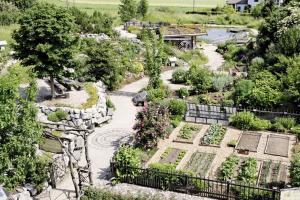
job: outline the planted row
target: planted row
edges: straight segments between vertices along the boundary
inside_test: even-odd
[[[224,137],[225,134],[227,129],[221,125],[219,124],[212,124],[205,135],[203,137],[201,141],[201,144],[206,145],[220,145],[221,142]]]
[[[238,166],[239,161],[239,157],[235,155],[230,155],[232,156],[227,157],[225,161],[221,164],[219,172],[219,179],[224,180],[233,180],[234,178],[235,171],[237,166]]]

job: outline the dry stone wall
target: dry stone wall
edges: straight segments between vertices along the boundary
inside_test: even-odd
[[[91,107],[92,108],[82,109],[66,107],[50,107],[43,105],[39,105],[39,109],[41,113],[47,116],[51,113],[57,111],[55,110],[61,109],[69,114],[66,120],[62,121],[63,123],[73,127],[77,127],[81,129],[90,129],[105,122],[111,118],[107,115],[106,96],[106,87],[103,83],[103,82],[100,81],[96,83],[93,83],[97,90],[98,96],[99,98],[97,104]],[[42,118],[41,117],[41,121],[45,121],[46,117]]]

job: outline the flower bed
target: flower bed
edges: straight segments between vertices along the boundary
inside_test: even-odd
[[[185,167],[185,170],[189,170],[194,172],[199,176],[205,177],[207,174],[216,155],[216,154],[207,153],[196,151],[198,152],[193,153],[193,154],[188,162]]]
[[[176,167],[182,159],[186,153],[186,151],[181,149],[172,148],[168,148],[161,156],[161,158],[159,162],[161,163],[168,164],[174,164]]]
[[[179,134],[175,140],[173,141],[175,142],[188,143],[193,144],[193,141],[201,129],[201,127],[200,125],[192,124],[186,124],[180,129]]]
[[[220,146],[220,144],[223,139],[227,129],[221,125],[219,124],[212,124],[206,133],[201,139],[200,144],[202,145],[219,146]]]

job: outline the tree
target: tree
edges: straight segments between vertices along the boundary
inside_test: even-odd
[[[157,89],[161,87],[162,82],[160,79],[161,67],[163,63],[163,42],[161,37],[160,36],[158,40],[157,37],[151,30],[150,38],[149,36],[146,40],[146,53],[145,68],[149,76],[149,85],[148,83],[149,88]]]
[[[35,0],[3,0],[1,1],[9,2],[13,4],[20,9],[24,10],[25,9],[32,7],[37,1]]]
[[[148,5],[149,7],[148,2],[147,0],[140,0],[140,1],[137,8],[137,14],[143,17],[144,19],[148,11]]]
[[[48,177],[47,174],[47,162],[36,155],[36,149],[42,135],[42,130],[39,124],[36,120],[37,110],[33,102],[36,92],[36,86],[35,82],[31,82],[30,86],[27,91],[27,99],[20,98],[19,90],[18,88],[20,84],[16,76],[5,76],[0,78],[0,155],[0,183],[4,184],[5,188],[11,190],[20,185],[26,183],[30,183],[34,185],[36,189],[40,190],[41,186]]]
[[[294,27],[289,29],[280,37],[278,42],[277,45],[277,51],[287,56],[291,56],[298,55],[300,54],[300,24],[296,27]]]
[[[253,89],[255,85],[253,81],[249,80],[241,80],[235,85],[235,89],[233,94],[234,100],[236,105],[243,104],[243,105],[247,105],[249,104],[249,100],[252,90]]]
[[[55,97],[54,88],[54,79],[55,77],[64,73],[64,67],[68,67],[71,65],[74,52],[75,52],[78,39],[76,35],[76,26],[74,22],[74,19],[70,13],[65,9],[61,7],[57,7],[54,5],[46,3],[40,3],[27,10],[20,20],[20,28],[12,34],[16,42],[14,48],[16,52],[15,56],[20,59],[22,59],[22,63],[27,66],[33,65],[34,66],[33,70],[41,77],[50,76],[51,92],[52,97]]]
[[[97,43],[92,46],[87,50],[88,60],[87,62],[88,66],[88,75],[95,78],[96,80],[100,80],[102,81],[107,85],[108,89],[113,90],[117,88],[123,80],[123,75],[124,71],[121,66],[119,57],[115,50],[114,51],[115,48],[111,42],[109,41],[102,41],[101,43]]]
[[[136,17],[136,2],[133,0],[121,0],[121,4],[119,5],[119,9],[118,14],[119,14],[122,21],[123,22],[127,22]]]

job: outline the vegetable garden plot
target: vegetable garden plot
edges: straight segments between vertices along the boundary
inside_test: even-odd
[[[220,146],[221,143],[223,139],[227,129],[221,125],[219,124],[212,124],[208,130],[207,131],[205,135],[201,138],[200,145],[207,145],[216,146]]]
[[[186,152],[185,150],[173,148],[168,148],[161,156],[161,158],[159,162],[162,163],[173,164],[177,166],[184,156]]]
[[[175,142],[186,143],[193,144],[193,141],[197,135],[200,131],[201,130],[201,126],[200,125],[192,124],[186,124],[180,129],[179,134],[175,140],[173,141]]]
[[[198,176],[205,177],[207,174],[216,155],[216,154],[200,152],[198,151],[194,153],[193,154],[188,162],[185,167],[186,170],[190,170],[196,173]]]
[[[289,153],[289,137],[285,136],[281,136],[270,134],[268,137],[267,145],[265,151],[266,155],[267,154],[278,156],[288,157]]]
[[[257,152],[257,147],[258,147],[261,136],[261,133],[249,132],[245,132],[241,134],[237,145],[236,148],[238,150],[248,150],[253,152]]]
[[[266,187],[270,187],[284,185],[287,181],[288,183],[288,177],[287,172],[288,168],[287,165],[281,163],[281,162],[269,160],[270,161],[263,161],[261,166],[260,173],[258,181],[259,186]]]

